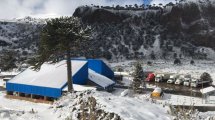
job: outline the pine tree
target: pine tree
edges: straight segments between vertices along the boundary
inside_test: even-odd
[[[212,81],[211,75],[209,73],[205,72],[201,74],[200,79],[204,81],[208,81],[206,80]]]
[[[133,89],[135,93],[140,93],[141,91],[140,92],[139,88],[141,85],[143,81],[144,77],[144,75],[142,67],[140,63],[138,61],[137,64],[135,66],[135,70],[133,74],[133,78],[134,76],[132,84],[132,89]]]
[[[16,61],[16,53],[13,51],[8,50],[4,50],[1,54],[2,56],[0,60],[0,64],[1,70],[6,71],[10,70],[17,67],[15,63]]]
[[[69,92],[73,91],[71,67],[72,67],[71,62],[71,54],[73,54],[76,52],[85,49],[79,49],[81,48],[87,44],[87,40],[89,37],[90,32],[90,28],[88,27],[83,28],[83,26],[79,18],[73,17],[60,17],[62,18],[57,18],[49,20],[46,25],[43,29],[41,33],[38,54],[32,61],[34,61],[33,64],[35,69],[40,69],[41,65],[45,62],[48,61],[52,63],[55,63],[59,61],[64,54],[66,56],[67,70],[67,78],[68,90]]]
[[[150,55],[151,59],[153,60],[157,59],[156,58],[153,50]]]

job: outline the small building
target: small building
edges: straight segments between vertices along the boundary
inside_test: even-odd
[[[200,89],[200,91],[203,95],[203,99],[205,104],[215,104],[215,88],[211,86],[206,88]]]
[[[7,94],[10,95],[14,95],[22,97],[37,98],[51,99],[55,99],[60,97],[67,86],[67,67],[66,60],[64,60],[57,63],[53,64],[44,63],[39,71],[35,71],[29,68],[24,71],[13,78],[11,80],[7,81],[6,86]],[[90,81],[94,83],[98,86],[103,88],[106,89],[112,88],[112,87],[115,83],[112,79],[114,78],[114,74],[112,70],[101,60],[96,60],[92,59],[86,60],[78,59],[76,60],[71,60],[72,68],[72,72],[73,84],[76,85],[87,85]]]

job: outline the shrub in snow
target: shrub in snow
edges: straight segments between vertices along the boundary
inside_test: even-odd
[[[194,65],[195,63],[192,59],[190,62],[191,65]]]
[[[156,59],[156,57],[154,53],[154,51],[152,51],[150,55],[151,59],[154,60]]]
[[[123,72],[124,71],[122,67],[121,66],[117,68],[118,73],[119,72]]]
[[[174,61],[174,64],[177,65],[181,65],[182,64],[180,60],[181,59],[176,58]]]
[[[118,115],[114,113],[110,113],[98,108],[99,104],[98,106],[96,100],[94,97],[88,97],[86,101],[86,98],[85,100],[81,100],[83,101],[79,104],[81,104],[79,114],[77,118],[81,120],[95,120],[100,119],[100,120],[104,119],[107,120],[105,119],[110,120],[121,120],[121,119]],[[70,118],[66,118],[69,120],[70,120]]]
[[[178,106],[174,106],[170,105],[169,108],[170,106],[170,111],[168,113],[173,116],[173,120],[198,120],[199,116],[198,113],[199,113],[192,105],[190,108],[186,109],[184,107]]]
[[[152,63],[151,61],[147,61],[147,65],[150,65],[151,67]]]
[[[175,60],[177,57],[177,53],[174,53],[173,56]]]

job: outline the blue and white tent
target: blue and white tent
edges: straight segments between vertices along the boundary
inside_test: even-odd
[[[10,80],[6,83],[6,90],[10,92],[16,92],[28,94],[38,95],[56,98],[59,98],[62,94],[63,88],[65,91],[65,87],[67,87],[67,68],[66,61],[64,60],[60,62],[55,64],[50,64],[46,63],[42,65],[40,70],[39,71],[35,71],[29,68],[24,71]],[[113,79],[114,74],[113,72],[103,61],[90,59],[91,60],[80,60],[76,59],[78,60],[71,60],[72,66],[72,73],[73,83],[76,84],[81,85],[85,85],[89,82],[87,81],[89,80],[101,87],[106,88],[111,85],[115,84],[116,83],[110,79]]]

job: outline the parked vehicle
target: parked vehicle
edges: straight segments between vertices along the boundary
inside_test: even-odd
[[[144,77],[147,78],[149,74],[153,73],[153,71],[144,71]]]
[[[176,86],[177,85],[179,85],[183,84],[184,80],[184,78],[180,77],[175,81]]]
[[[161,88],[158,87],[157,86],[151,94],[151,98],[155,98],[160,99],[162,97],[163,97],[164,94]]]
[[[191,75],[189,74],[185,74],[187,75],[180,75],[179,77],[175,82],[176,85],[182,85],[186,77],[187,78],[191,78]]]
[[[157,82],[161,82],[166,81],[171,77],[169,76],[173,74],[171,73],[160,73],[156,74],[155,81]]]
[[[191,75],[186,75],[188,76],[185,76],[183,85],[186,86],[190,86],[191,80]]]
[[[146,81],[150,82],[155,80],[155,74],[153,73],[149,73],[146,79]]]
[[[170,77],[167,81],[168,84],[176,83],[174,82],[179,78],[179,74],[172,74],[174,75],[170,75]]]
[[[203,85],[211,85],[213,81],[211,80],[205,80],[197,79],[193,78],[191,81],[191,87],[197,87]]]

